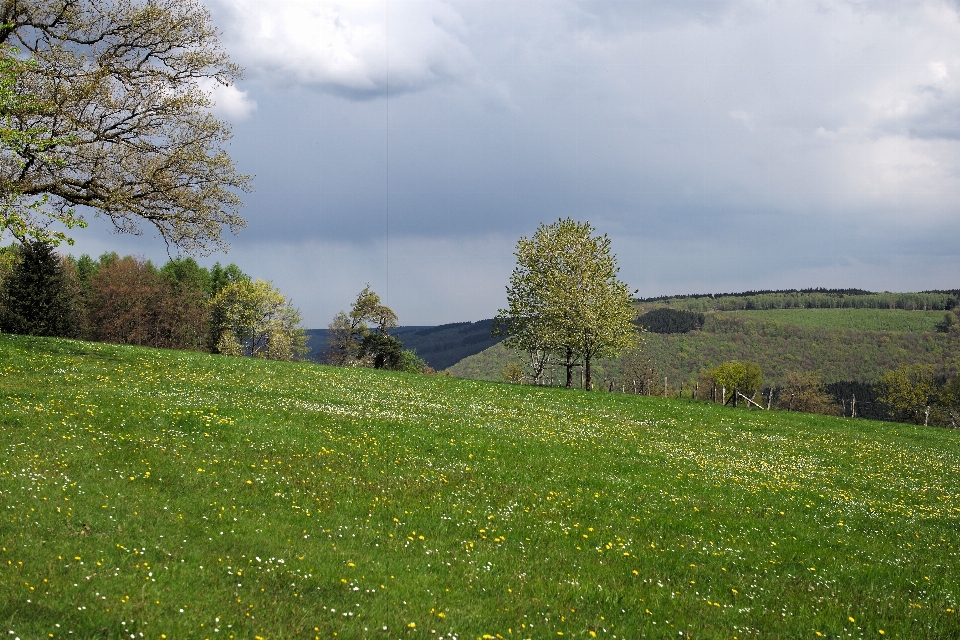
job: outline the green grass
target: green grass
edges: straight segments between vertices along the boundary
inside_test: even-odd
[[[897,309],[859,309],[839,308],[837,309],[793,309],[759,310],[725,312],[735,315],[758,320],[767,320],[812,328],[839,329],[845,328],[861,331],[878,331],[920,333],[935,331],[936,325],[942,321],[944,316],[944,311],[908,311]]]
[[[261,638],[583,637],[868,637],[959,638],[960,434],[944,430],[791,414],[751,412],[707,404],[262,361],[96,344],[0,336],[0,449],[0,635],[23,638]]]

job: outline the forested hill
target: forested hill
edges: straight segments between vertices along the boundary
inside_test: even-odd
[[[500,342],[504,338],[491,336],[493,318],[474,322],[453,323],[407,332],[398,336],[406,349],[412,349],[433,368],[437,370],[445,369],[465,358],[478,353]]]
[[[849,381],[874,381],[882,374],[904,364],[932,365],[938,371],[949,373],[960,371],[960,331],[944,321],[945,311],[907,311],[892,309],[813,309],[754,311],[713,311],[705,313],[702,326],[685,332],[646,332],[641,350],[642,362],[629,358],[605,359],[597,363],[594,374],[598,382],[612,381],[617,385],[631,385],[638,376],[692,383],[705,370],[730,360],[755,361],[762,369],[765,384],[783,385],[790,373],[809,372],[818,374],[824,382]],[[506,364],[517,359],[512,351],[498,346],[459,362],[452,370],[455,376],[498,381]]]
[[[393,333],[403,344],[403,348],[414,350],[428,365],[437,370],[445,369],[465,358],[478,353],[500,342],[502,337],[491,337],[492,319],[480,320],[482,321],[453,323],[436,326],[405,326],[396,328]],[[328,329],[312,329],[307,331],[310,353],[305,356],[309,359],[317,359],[325,346]]]

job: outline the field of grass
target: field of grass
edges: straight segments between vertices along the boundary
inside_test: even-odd
[[[839,329],[851,329],[861,331],[875,331],[921,333],[935,331],[936,325],[942,321],[944,316],[944,311],[907,311],[899,309],[866,309],[838,308],[836,309],[796,309],[750,310],[726,312],[738,316],[759,320],[767,320],[812,328]]]
[[[0,335],[0,594],[0,634],[14,638],[543,638],[960,637],[960,432],[892,424],[726,408],[704,403],[533,387]]]

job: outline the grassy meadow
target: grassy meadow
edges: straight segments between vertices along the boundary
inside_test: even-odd
[[[519,386],[435,377],[0,335],[0,593],[0,634],[14,638],[668,638],[959,638],[960,631],[960,433],[932,428],[720,407],[697,402]]]
[[[725,312],[737,316],[759,320],[765,320],[810,328],[839,329],[850,329],[860,331],[872,331],[917,333],[934,332],[937,325],[944,319],[944,311],[929,311],[892,309],[842,308],[749,310]]]

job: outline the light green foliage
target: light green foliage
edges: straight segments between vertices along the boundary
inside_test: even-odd
[[[400,360],[395,370],[410,373],[424,373],[427,367],[426,362],[418,356],[414,350],[402,350],[400,353]]]
[[[524,372],[522,367],[516,362],[510,362],[503,367],[501,374],[501,378],[506,382],[513,384],[522,384],[524,377]]]
[[[835,329],[852,329],[862,331],[881,331],[919,333],[935,331],[944,318],[944,311],[934,311],[891,309],[853,308],[821,309],[797,309],[756,310],[720,312],[738,317],[795,325],[801,327]]]
[[[300,327],[301,313],[291,305],[282,293],[267,282],[259,280],[238,280],[224,286],[210,304],[219,323],[214,329],[217,352],[226,355],[241,355],[278,360],[292,360],[306,352],[306,338],[304,330]]]
[[[881,400],[891,408],[899,419],[921,424],[928,422],[929,418],[928,408],[935,403],[939,392],[934,367],[927,365],[903,365],[881,376],[879,382],[881,389]]]
[[[762,388],[762,371],[759,365],[753,362],[730,361],[722,363],[709,372],[709,378],[720,388],[725,388],[727,395],[724,401],[732,397],[734,389],[749,397]]]
[[[35,61],[20,59],[17,48],[0,44],[0,165],[21,172],[26,171],[28,161],[48,170],[60,167],[63,161],[47,152],[53,147],[74,142],[73,136],[56,138],[49,135],[49,129],[41,125],[19,126],[24,122],[37,118],[45,112],[46,106],[34,96],[21,91],[24,75],[35,70]],[[44,194],[27,197],[6,179],[0,182],[0,237],[7,232],[23,243],[34,241],[56,246],[65,241],[70,244],[74,242],[62,231],[51,231],[50,223],[58,222],[67,228],[85,227],[86,223],[69,209],[52,210],[44,209],[49,196]]]
[[[535,382],[539,381],[549,356],[565,365],[569,387],[572,369],[579,362],[583,362],[586,388],[592,389],[591,366],[593,359],[614,354],[638,344],[637,328],[633,321],[637,315],[628,286],[616,278],[619,271],[607,236],[594,236],[592,225],[567,218],[549,225],[542,224],[531,238],[520,238],[516,247],[517,265],[512,273],[507,290],[508,308],[499,310],[494,331],[507,336],[505,342],[508,346],[528,354]]]
[[[138,233],[143,224],[151,225],[165,241],[190,253],[208,253],[225,247],[223,230],[238,231],[245,223],[237,212],[242,203],[237,193],[250,190],[250,177],[238,173],[224,148],[231,135],[229,125],[210,115],[211,98],[201,83],[213,81],[228,86],[242,74],[223,51],[208,9],[193,0],[143,2],[136,0],[35,0],[0,3],[0,45],[4,45],[0,75],[5,75],[7,111],[2,137],[5,147],[0,169],[0,195],[5,227],[20,237],[66,239],[62,232],[49,232],[51,222],[71,227],[84,224],[70,207],[90,207],[111,220],[118,231]]]
[[[0,609],[9,638],[222,638],[476,638],[664,638],[958,638],[957,557],[960,552],[960,435],[958,431],[772,411],[738,411],[706,403],[474,381],[59,340],[0,336]]]

